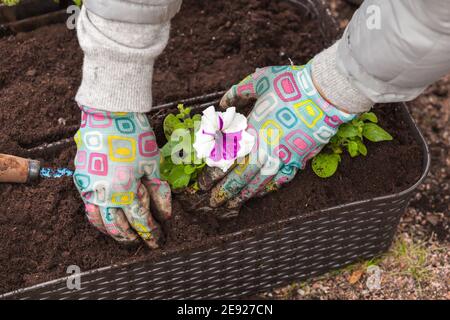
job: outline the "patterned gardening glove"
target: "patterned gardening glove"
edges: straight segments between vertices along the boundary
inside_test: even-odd
[[[75,136],[77,147],[74,178],[75,183],[85,204],[87,218],[94,226],[106,234],[121,242],[136,242],[140,236],[150,248],[158,248],[163,240],[163,233],[158,223],[171,217],[171,193],[168,184],[160,180],[159,169],[160,159],[159,150],[151,127],[145,114],[137,113],[113,113],[80,106],[82,113],[81,127]],[[154,217],[150,211],[150,200],[152,200],[155,208]]]
[[[316,155],[337,131],[340,124],[350,121],[356,116],[340,111],[326,101],[318,92],[311,79],[311,63],[304,66],[278,66],[259,69],[240,83],[234,86],[225,94],[220,103],[221,109],[233,106],[240,107],[247,104],[250,99],[256,99],[256,103],[248,118],[248,132],[256,137],[257,143],[247,158],[228,173],[216,168],[207,168],[199,179],[200,189],[209,190],[219,179],[223,179],[212,190],[209,202],[211,207],[216,208],[225,204],[225,210],[218,212],[227,212],[222,218],[237,215],[243,203],[252,197],[261,196],[271,191],[276,190],[293,179],[299,169],[303,169],[307,161]]]

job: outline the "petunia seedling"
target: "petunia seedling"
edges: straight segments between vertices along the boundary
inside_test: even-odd
[[[191,116],[191,109],[179,104],[178,109],[178,114],[170,114],[166,116],[163,125],[164,133],[168,141],[161,150],[162,159],[161,170],[161,175],[175,190],[190,186],[195,190],[197,186],[197,179],[199,174],[205,166],[217,167],[226,172],[237,159],[245,157],[252,149],[256,139],[246,131],[248,124],[245,116],[236,112],[235,108],[229,108],[224,112],[216,112],[213,106],[204,110],[202,115],[198,114]]]
[[[195,138],[195,129],[199,126],[201,118],[200,114],[191,115],[191,108],[186,108],[181,103],[178,107],[178,114],[169,114],[165,119],[163,125],[164,133],[168,141],[161,150],[161,167],[160,169],[162,178],[167,181],[174,190],[181,189],[190,185],[196,188],[196,182],[198,175],[206,164],[203,160],[197,157],[192,146]]]
[[[368,152],[367,148],[364,143],[364,139],[374,142],[389,141],[393,139],[391,135],[378,125],[378,117],[372,112],[367,112],[348,123],[341,125],[337,133],[324,148],[321,153],[315,156],[312,161],[312,168],[316,175],[322,178],[328,178],[335,174],[341,161],[341,154],[346,150],[352,158],[362,155],[366,156]]]

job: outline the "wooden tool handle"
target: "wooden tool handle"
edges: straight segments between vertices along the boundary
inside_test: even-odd
[[[36,179],[39,175],[40,165],[39,161],[17,157],[12,155],[0,154],[0,182],[19,183],[24,183]]]

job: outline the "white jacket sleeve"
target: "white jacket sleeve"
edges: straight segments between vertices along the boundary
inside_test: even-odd
[[[115,112],[148,112],[152,106],[152,82],[154,61],[167,45],[170,29],[170,19],[178,12],[182,0],[107,0],[108,4],[104,1],[98,0],[86,1],[77,20],[77,32],[79,43],[84,53],[83,71],[82,82],[75,98],[78,103],[97,109]]]
[[[367,111],[375,103],[380,103],[413,100],[429,85],[450,71],[450,0],[366,0],[353,16],[342,37],[335,46],[317,55],[313,64],[313,78],[324,94],[330,101],[350,111],[359,112]]]

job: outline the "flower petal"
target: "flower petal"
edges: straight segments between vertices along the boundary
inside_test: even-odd
[[[214,106],[209,107],[203,111],[203,114],[201,122],[201,129],[206,132],[214,134],[218,129],[219,131],[219,116],[217,112],[215,110]]]
[[[209,141],[211,142],[206,142],[200,145],[199,144],[197,145],[194,144],[194,150],[195,148],[197,158],[201,159],[208,158],[212,151],[214,147],[214,141]]]
[[[222,131],[225,132],[226,132],[225,130],[231,125],[233,124],[235,118],[236,112],[236,108],[234,107],[230,107],[224,112],[220,112],[220,116],[222,117],[223,122]]]
[[[215,135],[213,134],[208,134],[203,131],[201,127],[196,131],[195,136],[195,142],[202,142],[211,141],[215,141]]]
[[[216,167],[220,168],[223,172],[226,172],[234,163],[235,159],[229,160],[222,159],[219,161],[215,161],[212,159],[211,158],[207,158],[206,160],[206,164],[210,167]]]
[[[214,136],[208,135],[202,133],[202,129],[200,128],[195,134],[195,141],[193,145],[194,148],[196,152],[198,158],[204,158],[209,156],[213,148],[215,143]]]
[[[205,159],[206,164],[211,167],[216,167],[220,168],[225,172],[230,168],[238,157],[242,157],[251,152],[255,142],[255,137],[246,132],[247,124],[247,119],[244,115],[237,113],[234,107],[229,108],[224,112],[216,112],[214,107],[212,106],[203,111],[203,114],[200,127],[195,134],[195,142],[193,145],[198,158]]]
[[[247,123],[247,119],[244,115],[237,113],[236,113],[232,122],[225,128],[224,126],[224,129],[222,131],[226,133],[233,133],[241,131],[246,129],[248,124]]]
[[[240,148],[237,154],[237,157],[243,157],[250,153],[252,150],[256,140],[254,136],[245,131],[242,132],[242,137],[240,143]]]

